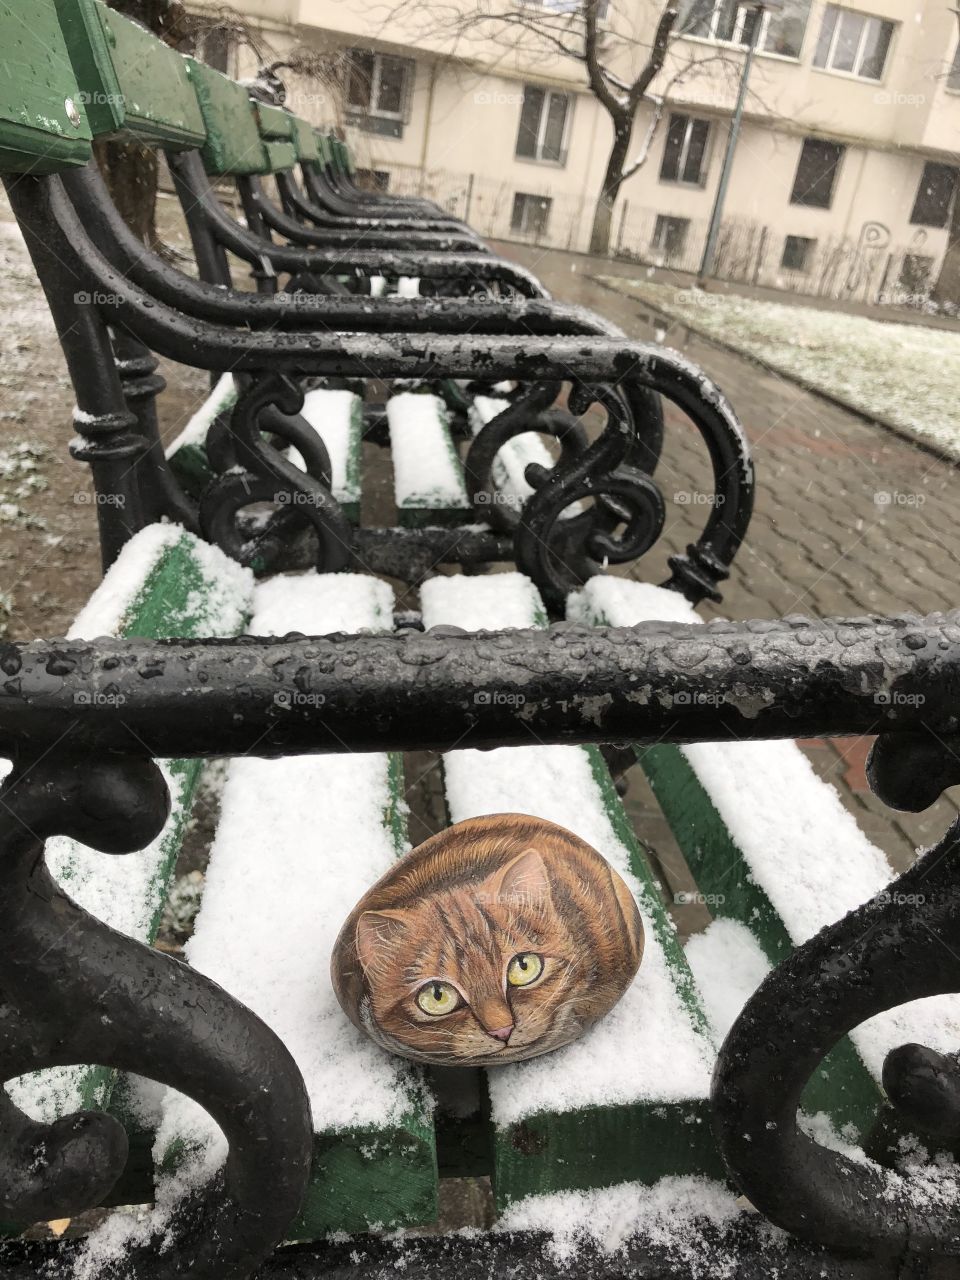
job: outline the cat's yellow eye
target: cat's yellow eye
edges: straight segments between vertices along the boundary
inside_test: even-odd
[[[460,997],[455,987],[448,983],[440,981],[435,981],[427,984],[417,993],[416,1000],[418,1007],[424,1012],[432,1016],[442,1016],[455,1010],[460,1005]]]
[[[534,953],[520,953],[510,961],[507,971],[507,980],[510,986],[521,987],[530,985],[540,977],[544,967],[542,958]]]

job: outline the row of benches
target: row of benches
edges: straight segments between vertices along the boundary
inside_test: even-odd
[[[870,1014],[844,1022],[843,999],[809,998],[810,974],[795,979],[814,1045],[789,1041],[806,1074],[766,1073],[769,1097],[736,1087],[736,1074],[772,1059],[784,1006],[763,997],[838,917],[864,904],[896,915],[890,869],[792,742],[741,741],[822,717],[826,730],[921,727],[874,702],[875,689],[918,677],[951,679],[954,637],[946,622],[697,628],[693,603],[716,592],[749,522],[753,478],[744,436],[720,391],[674,354],[628,342],[601,319],[550,303],[540,285],[434,206],[359,193],[342,146],[96,3],[45,1],[0,12],[24,110],[0,109],[0,166],[55,317],[78,398],[76,457],[91,462],[99,503],[105,579],[63,643],[4,650],[0,737],[16,758],[3,795],[10,813],[64,795],[45,863],[80,912],[52,887],[25,897],[13,857],[0,932],[1,1065],[11,1101],[0,1102],[0,1213],[17,1227],[105,1203],[157,1205],[147,1222],[121,1216],[81,1245],[87,1274],[244,1275],[281,1239],[328,1242],[275,1255],[268,1274],[318,1274],[345,1264],[329,1234],[425,1226],[437,1213],[439,1176],[488,1176],[508,1233],[498,1239],[399,1249],[389,1264],[438,1275],[468,1263],[481,1273],[542,1275],[559,1264],[538,1233],[626,1213],[635,1274],[749,1273],[832,1274],[847,1239],[835,1182],[875,1275],[897,1274],[924,1212],[896,1172],[905,1124],[882,1090],[887,1054],[909,1041],[949,1055],[960,1019],[952,972],[924,979],[918,963],[891,993],[860,982]],[[353,904],[408,846],[404,750],[439,749],[450,821],[492,812],[528,812],[571,828],[612,862],[638,898],[648,937],[641,973],[615,1010],[580,1041],[536,1061],[475,1073],[425,1072],[388,1056],[343,1019],[325,975],[334,937]],[[89,140],[121,130],[166,149],[200,275],[190,280],[130,240],[89,161]],[[665,513],[654,479],[662,431],[661,394],[687,412],[705,440],[718,490],[703,534],[660,588],[597,571],[637,559],[658,539]],[[599,744],[630,738],[715,921],[681,947],[643,841],[633,830]],[[231,755],[200,909],[183,964],[151,953],[205,755]],[[160,447],[155,352],[216,374],[211,397],[165,451]],[[363,528],[363,454],[376,442],[389,450],[399,528]],[[886,935],[878,925],[833,942],[823,974],[849,974]],[[86,755],[104,760],[95,807],[56,778],[92,767]],[[741,1120],[801,1095],[801,1124]],[[390,577],[419,585],[419,615],[397,614]],[[234,221],[210,181],[236,179],[246,225]],[[354,1270],[376,1275],[385,1258],[372,1243],[352,1245]],[[233,290],[230,253],[255,267],[256,295]],[[738,1190],[800,1239],[768,1232],[736,1200]],[[515,562],[518,572],[450,575],[437,566]],[[792,1170],[807,1142],[821,1154],[813,1185]],[[112,981],[99,984],[82,946],[113,956]],[[148,759],[160,755],[171,807],[162,813]],[[37,1265],[37,1250],[7,1246],[10,1273]],[[433,297],[378,296],[415,278]],[[951,1250],[947,1217],[923,1244]],[[940,635],[939,658],[921,669],[915,656]],[[43,951],[50,914],[70,926]],[[69,744],[61,746],[60,702],[69,695]],[[579,1256],[584,1275],[622,1265]],[[600,430],[582,425],[591,404],[602,406]],[[825,1007],[837,1029],[815,1037]]]

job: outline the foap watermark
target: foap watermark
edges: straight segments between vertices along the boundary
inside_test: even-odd
[[[876,106],[909,107],[920,107],[926,104],[927,98],[924,94],[906,93],[895,90],[879,90],[873,94],[873,101]]]
[[[110,307],[120,305],[127,302],[125,294],[96,291],[91,292],[87,291],[78,291],[73,296],[73,300],[76,305],[85,306],[89,305]]]
[[[320,693],[304,692],[300,690],[280,690],[274,694],[273,701],[276,706],[285,709],[293,709],[299,707],[321,707],[325,705],[326,696]]]
[[[524,99],[524,94],[515,92],[505,92],[497,90],[483,90],[474,92],[473,99],[474,104],[480,106],[522,106]]]
[[[474,704],[480,706],[523,706],[527,699],[522,694],[498,690],[480,690],[474,693]]]
[[[881,490],[874,493],[874,504],[878,506],[889,506],[920,507],[924,505],[926,500],[926,495],[919,492],[906,492]]]
[[[76,491],[73,496],[73,504],[78,505],[110,506],[122,509],[126,504],[126,496],[120,493]]]
[[[84,705],[118,707],[123,705],[127,701],[126,696],[118,692],[80,690],[73,695],[73,700],[76,705]]]
[[[725,895],[721,893],[706,894],[698,891],[677,891],[674,895],[673,900],[675,905],[699,905],[711,908],[723,906],[725,902]]]
[[[711,506],[720,507],[725,503],[725,495],[710,492],[694,491],[676,491],[673,496],[673,501],[680,505],[703,506]]]
[[[304,506],[317,506],[324,500],[324,496],[318,493],[295,490],[285,490],[277,492],[273,496],[274,502],[279,505]]]
[[[728,694],[724,692],[718,692],[694,690],[695,691],[680,691],[673,695],[673,704],[679,706],[722,706],[728,701]]]
[[[125,101],[123,95],[119,93],[111,93],[100,91],[81,91],[76,94],[75,101],[80,104],[86,106],[92,105],[99,106],[123,106]]]
[[[897,891],[884,891],[877,895],[874,900],[878,905],[915,906],[923,905],[926,901],[926,895],[918,893],[905,893]]]
[[[517,510],[522,509],[525,500],[521,495],[497,490],[491,491],[482,490],[476,493],[473,498],[474,506],[499,506]]]
[[[883,706],[922,707],[926,701],[926,696],[918,693],[910,693],[894,690],[888,690],[875,693],[873,700],[876,705]]]
[[[708,309],[720,309],[724,304],[724,298],[720,295],[709,293],[695,287],[676,291],[674,295],[674,301],[680,304]]]

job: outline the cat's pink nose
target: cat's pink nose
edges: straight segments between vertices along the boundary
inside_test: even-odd
[[[510,1024],[498,1029],[490,1030],[489,1034],[493,1037],[505,1043],[507,1043],[514,1029],[514,1025]]]

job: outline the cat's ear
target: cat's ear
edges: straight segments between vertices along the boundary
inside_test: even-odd
[[[406,912],[395,910],[383,910],[381,911],[364,911],[357,921],[356,936],[357,951],[361,964],[365,971],[373,970],[383,959],[385,952],[407,932]]]
[[[531,904],[540,904],[550,900],[550,886],[546,866],[540,853],[535,848],[527,848],[487,878],[483,888],[484,892],[495,899],[522,899]]]

